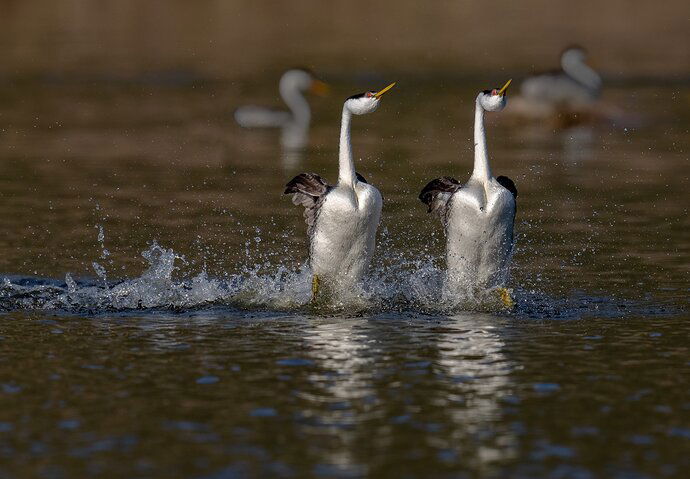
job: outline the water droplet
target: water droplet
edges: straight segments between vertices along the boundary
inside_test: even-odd
[[[561,388],[559,384],[555,383],[534,383],[533,386],[534,391],[541,393],[551,393],[559,391]]]
[[[307,359],[297,358],[289,358],[287,359],[283,359],[276,361],[276,364],[283,366],[308,366],[313,364],[313,361]]]
[[[261,408],[257,408],[253,409],[250,413],[250,416],[255,417],[273,417],[277,416],[277,412],[275,409],[268,407],[259,407]]]
[[[80,424],[81,424],[79,420],[75,419],[66,419],[68,420],[63,420],[58,423],[58,427],[61,429],[71,430],[75,430],[79,428]]]
[[[216,376],[210,375],[209,376],[205,376],[201,377],[196,380],[196,383],[202,385],[206,385],[218,383],[220,380],[220,378]]]

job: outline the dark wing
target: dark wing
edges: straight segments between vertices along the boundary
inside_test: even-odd
[[[295,205],[300,205],[305,207],[304,215],[308,228],[309,236],[313,233],[320,207],[324,200],[326,195],[332,187],[322,178],[318,175],[314,173],[302,173],[294,178],[286,184],[286,188],[283,194],[293,194],[292,201]]]
[[[367,180],[360,174],[357,171],[356,173],[356,177],[359,182],[363,183],[368,184]],[[383,197],[381,194],[381,198],[383,199]]]
[[[441,219],[445,219],[450,199],[454,193],[463,186],[455,179],[451,177],[442,177],[431,181],[423,188],[418,198],[428,206],[428,212],[438,215]]]
[[[505,176],[498,176],[496,179],[498,183],[509,191],[513,195],[515,202],[515,208],[512,221],[514,222],[517,209],[517,205],[516,200],[518,193],[515,185],[513,181],[509,178]],[[514,240],[511,236],[511,242]]]
[[[518,194],[516,187],[513,181],[509,178],[505,176],[498,176],[496,179],[498,183],[508,190],[509,191],[510,191],[514,198],[516,198]]]

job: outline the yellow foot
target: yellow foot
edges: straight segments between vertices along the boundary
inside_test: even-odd
[[[515,306],[515,302],[511,295],[511,291],[504,287],[498,287],[497,290],[499,294],[500,298],[502,302],[506,308],[511,309]]]
[[[317,275],[313,275],[312,282],[312,302],[316,301],[319,289],[320,283],[319,277]]]

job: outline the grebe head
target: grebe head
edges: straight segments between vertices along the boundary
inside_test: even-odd
[[[379,107],[381,97],[396,84],[392,83],[378,92],[370,91],[352,96],[346,99],[345,106],[350,113],[358,115],[366,114],[374,112]]]
[[[599,74],[595,71],[586,63],[587,53],[585,49],[579,46],[572,46],[565,49],[561,56],[561,68],[570,77],[589,89],[593,98],[598,97],[602,86],[602,80]]]
[[[582,47],[578,45],[572,45],[563,50],[561,57],[561,64],[567,64],[584,63],[587,58],[587,51]]]
[[[295,68],[287,71],[283,74],[280,80],[280,87],[281,91],[288,90],[314,93],[320,96],[326,95],[329,89],[327,84],[317,78],[315,74],[309,70],[304,68]]]
[[[505,106],[507,102],[506,93],[509,86],[513,79],[511,79],[501,88],[496,88],[489,90],[484,90],[478,94],[477,101],[485,111],[501,111]]]

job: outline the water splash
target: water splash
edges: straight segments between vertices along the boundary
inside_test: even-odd
[[[530,318],[576,318],[588,313],[608,317],[615,317],[636,312],[654,313],[654,309],[611,298],[581,295],[568,299],[555,299],[537,291],[517,290],[513,293],[518,307],[508,312],[492,292],[457,305],[444,302],[441,295],[443,271],[436,266],[431,258],[412,260],[388,261],[388,266],[376,268],[365,280],[361,291],[349,298],[339,298],[328,303],[311,304],[311,273],[307,267],[288,268],[280,265],[265,273],[265,264],[245,268],[241,271],[221,278],[211,278],[204,270],[188,278],[176,278],[177,266],[184,258],[154,242],[142,254],[149,266],[138,278],[105,282],[100,274],[97,279],[75,279],[68,273],[63,281],[32,277],[5,277],[0,284],[0,311],[52,311],[82,314],[101,314],[131,311],[156,311],[189,312],[206,308],[283,311],[313,314],[356,314],[388,312],[412,312],[424,314],[445,315],[460,311],[484,311]]]
[[[518,307],[508,311],[495,289],[451,301],[443,295],[444,270],[435,256],[418,252],[415,258],[407,257],[413,253],[396,251],[390,243],[391,239],[384,227],[381,237],[379,252],[360,289],[311,303],[311,270],[305,265],[288,267],[280,263],[280,258],[264,257],[260,251],[261,231],[257,228],[246,242],[246,264],[220,278],[209,277],[204,266],[195,276],[180,277],[178,263],[188,265],[184,257],[154,242],[140,254],[149,265],[140,277],[115,281],[109,278],[107,267],[115,267],[105,244],[105,234],[102,226],[96,225],[103,264],[91,262],[97,278],[75,278],[68,272],[63,280],[15,276],[4,277],[0,283],[0,311],[62,311],[81,314],[98,314],[119,311],[149,311],[162,310],[183,312],[213,307],[253,310],[288,311],[312,314],[357,314],[387,312],[412,312],[436,315],[444,315],[462,311],[479,311],[533,317],[578,317],[590,311],[600,315],[621,315],[620,301],[607,298],[580,297],[574,306],[567,300],[557,300],[535,290],[516,290],[512,293]]]

